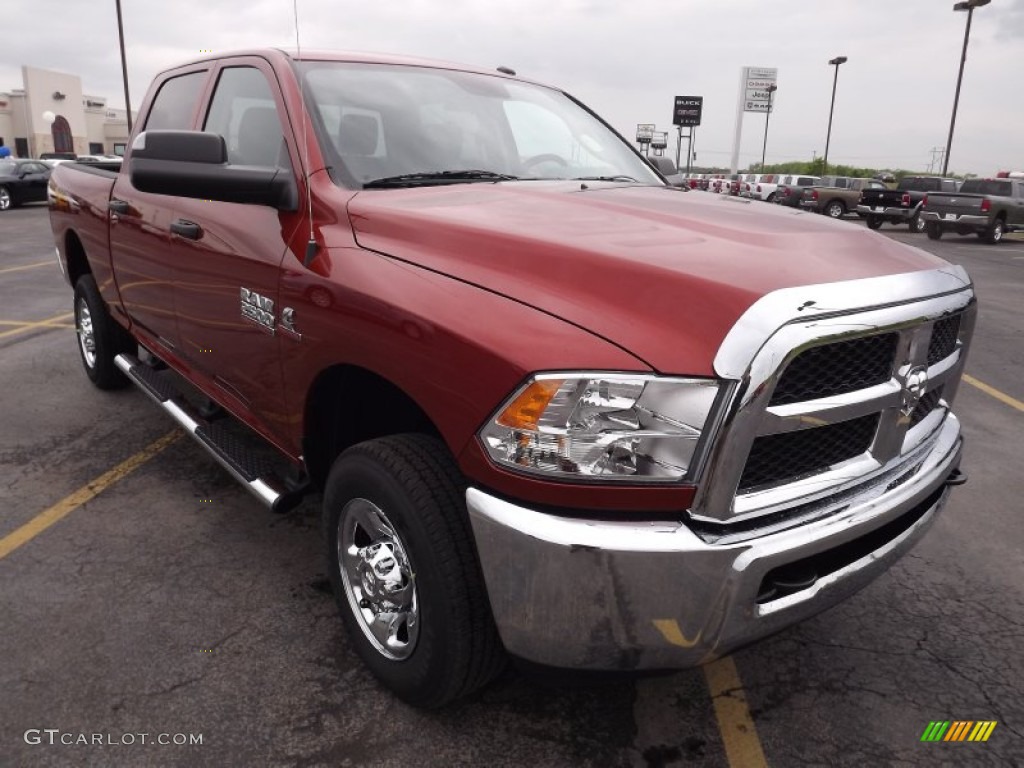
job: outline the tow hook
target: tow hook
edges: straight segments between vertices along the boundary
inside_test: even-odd
[[[958,468],[952,471],[945,481],[945,485],[949,487],[965,485],[969,477]]]

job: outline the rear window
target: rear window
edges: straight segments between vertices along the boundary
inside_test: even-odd
[[[797,186],[802,187],[806,187],[813,186],[817,181],[817,179],[810,177],[799,177],[796,182]]]
[[[941,187],[941,179],[935,178],[908,177],[901,180],[896,188],[900,191],[914,191],[929,192],[940,191]]]
[[[964,182],[959,191],[962,193],[969,193],[1008,197],[1012,196],[1012,184],[1010,181],[983,179],[971,179]]]

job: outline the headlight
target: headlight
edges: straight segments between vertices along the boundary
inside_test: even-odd
[[[491,459],[499,464],[541,476],[626,482],[656,482],[681,481],[690,477],[700,439],[707,424],[719,390],[718,381],[623,374],[567,373],[536,375],[504,404],[479,435]]]

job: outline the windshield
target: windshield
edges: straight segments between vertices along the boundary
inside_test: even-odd
[[[519,179],[605,179],[659,184],[663,183],[629,145],[592,114],[559,91],[495,76],[413,66],[317,61],[297,64],[312,102],[319,140],[336,180],[357,188],[372,182],[414,176],[399,182],[413,184]]]

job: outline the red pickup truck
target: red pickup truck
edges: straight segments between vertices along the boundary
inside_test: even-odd
[[[919,250],[840,222],[673,189],[609,126],[565,92],[501,73],[391,57],[270,51],[207,57],[158,75],[148,94],[120,171],[64,163],[52,173],[49,196],[58,261],[74,292],[74,314],[84,371],[98,388],[136,384],[265,505],[283,512],[312,490],[322,490],[325,554],[339,609],[358,653],[380,680],[414,705],[439,706],[486,684],[510,656],[547,666],[597,670],[667,669],[699,664],[820,611],[862,587],[910,548],[933,522],[960,475],[961,431],[952,407],[976,317],[975,291],[965,272]]]

